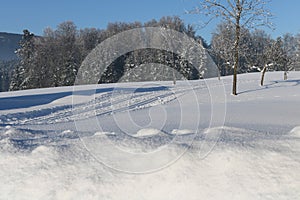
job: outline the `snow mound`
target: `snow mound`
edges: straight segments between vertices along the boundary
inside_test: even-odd
[[[9,125],[5,126],[5,129],[9,129],[13,128]]]
[[[47,155],[51,152],[50,148],[49,148],[45,146],[39,146],[33,150],[32,153],[34,155]]]
[[[0,151],[1,153],[6,152],[14,152],[15,150],[14,146],[11,143],[9,138],[3,138],[5,139],[1,139],[0,142]]]
[[[195,133],[195,131],[187,129],[173,129],[171,133],[175,135],[184,135],[191,134]]]
[[[294,128],[290,131],[290,135],[297,137],[299,137],[300,139],[300,126],[298,126]]]
[[[115,133],[113,132],[97,132],[93,135],[96,136],[100,136],[111,135],[115,135]]]
[[[8,135],[6,136],[11,135],[12,135],[16,133],[15,128],[14,130],[11,126],[7,126],[5,127],[6,131],[5,130],[4,135]]]
[[[161,132],[160,130],[152,128],[148,128],[150,129],[141,129],[133,136],[136,137],[148,137],[160,134]]]

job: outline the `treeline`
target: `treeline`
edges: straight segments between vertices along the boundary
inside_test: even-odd
[[[67,86],[73,85],[79,68],[87,55],[100,43],[106,39],[118,33],[135,28],[146,27],[163,27],[173,29],[189,36],[202,43],[205,43],[201,37],[196,36],[196,33],[192,26],[186,24],[178,17],[163,17],[158,21],[152,20],[143,24],[139,22],[129,23],[112,23],[108,24],[107,28],[103,30],[92,28],[77,30],[76,25],[70,21],[64,22],[58,25],[56,31],[49,28],[45,29],[42,37],[35,36],[27,30],[24,30],[24,35],[20,44],[21,48],[17,50],[20,61],[16,67],[14,73],[10,86],[10,90],[17,90],[48,87]],[[177,70],[188,79],[197,79],[201,78],[201,74],[189,63],[184,60],[180,55],[175,55],[171,52],[153,49],[145,49],[133,51],[123,55],[112,63],[103,74],[98,83],[108,83],[115,82],[124,75],[124,73],[139,65],[147,63],[158,63],[169,66]],[[138,77],[134,80],[147,80],[147,77]],[[148,73],[141,73],[141,75],[151,75]]]
[[[5,61],[0,60],[0,92],[3,91],[7,91],[9,88],[11,80],[11,78],[13,74],[14,68],[17,64],[18,62],[17,60]]]
[[[241,39],[239,47],[240,56],[240,60],[238,72],[243,73],[257,71],[262,71],[265,67],[271,71],[284,71],[286,76],[287,76],[288,71],[295,70],[300,70],[299,66],[300,61],[299,57],[300,53],[300,35],[286,34],[273,40],[264,30],[255,30],[251,32],[243,26]],[[233,66],[234,62],[233,55],[233,50],[235,38],[234,37],[234,26],[227,23],[220,23],[213,34],[209,51],[218,67],[220,71],[221,75],[228,75],[233,73]]]
[[[212,35],[212,39],[210,45],[205,42],[202,37],[197,35],[195,30],[192,25],[187,25],[178,17],[164,17],[159,20],[154,20],[144,23],[139,22],[127,23],[111,23],[104,29],[89,28],[78,30],[76,26],[73,22],[69,21],[59,24],[55,30],[48,28],[44,30],[43,36],[36,36],[24,29],[23,39],[20,43],[20,48],[16,52],[20,59],[15,66],[14,63],[0,63],[1,87],[2,92],[8,89],[15,90],[49,87],[66,86],[73,85],[79,68],[86,57],[95,47],[106,39],[121,32],[135,28],[146,27],[163,27],[173,29],[183,33],[194,39],[203,45],[207,50],[218,67],[221,76],[230,75],[233,73],[233,64],[234,28],[231,24],[225,23],[220,23]],[[285,34],[285,35],[272,40],[271,36],[262,30],[249,31],[247,28],[243,27],[241,40],[239,48],[240,54],[240,60],[238,73],[256,72],[264,70],[277,70],[284,71],[286,77],[288,71],[295,70],[299,70],[300,40],[300,35]],[[108,83],[117,82],[121,77],[126,81],[133,81],[130,76],[126,77],[126,73],[137,66],[144,64],[159,63],[155,68],[151,68],[152,72],[148,71],[148,67],[141,68],[142,72],[135,74],[134,80],[170,80],[175,79],[169,68],[165,68],[166,73],[159,73],[162,71],[158,67],[167,65],[172,69],[174,69],[187,79],[197,79],[202,78],[203,73],[193,66],[182,57],[173,53],[157,49],[141,49],[123,55],[113,62],[107,69],[99,79],[99,83]],[[153,74],[153,70],[158,72]],[[156,77],[152,76],[156,73]]]

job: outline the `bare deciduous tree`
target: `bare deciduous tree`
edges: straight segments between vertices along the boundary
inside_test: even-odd
[[[288,78],[287,76],[289,71],[290,71],[294,70],[297,62],[297,41],[295,37],[293,35],[289,34],[285,34],[283,37],[283,50],[285,58],[285,62],[283,67],[284,75],[284,80],[287,80]]]
[[[270,12],[266,8],[266,4],[272,0],[203,0],[197,8],[193,11],[191,13],[203,14],[210,17],[209,22],[214,18],[220,18],[234,25],[235,28],[234,33],[235,40],[233,48],[234,65],[233,82],[232,94],[237,96],[237,74],[239,62],[240,50],[239,52],[241,33],[241,27],[253,28],[259,26],[268,26],[272,24],[269,21],[271,16]]]

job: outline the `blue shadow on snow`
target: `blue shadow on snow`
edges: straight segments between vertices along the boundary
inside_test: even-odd
[[[56,100],[73,94],[73,91],[67,91],[69,92],[64,92],[45,94],[25,95],[21,96],[7,97],[1,98],[0,96],[0,110],[7,110],[12,109],[27,108],[29,107],[41,105],[48,104]],[[87,90],[75,91],[74,95],[75,94],[82,95],[82,96],[86,95],[97,94],[106,92],[119,91],[128,91],[136,93],[146,92],[150,92],[166,90],[168,89],[168,87],[162,86],[157,86],[159,87],[136,88],[105,88],[93,90]]]

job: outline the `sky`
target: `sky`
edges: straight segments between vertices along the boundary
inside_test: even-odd
[[[219,21],[215,20],[205,27],[200,29],[199,26],[205,19],[200,15],[194,15],[186,14],[186,12],[196,7],[201,0],[46,0],[30,0],[26,1],[22,0],[0,0],[0,32],[22,33],[22,29],[27,29],[37,35],[42,35],[45,28],[50,27],[55,29],[58,24],[65,21],[72,21],[77,25],[78,29],[94,27],[97,28],[105,28],[109,22],[129,22],[138,21],[145,22],[154,19],[159,19],[163,16],[178,16],[182,18],[186,24],[193,24],[197,29],[197,33],[203,37],[206,41],[210,42],[212,32],[214,32],[216,25]],[[263,28],[275,38],[288,32],[294,34],[300,33],[300,0],[274,0],[269,5],[269,9],[274,15],[273,23],[276,29],[274,30]]]

